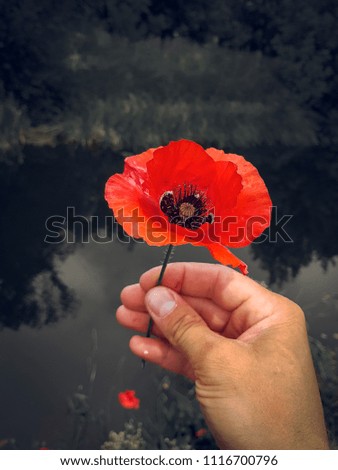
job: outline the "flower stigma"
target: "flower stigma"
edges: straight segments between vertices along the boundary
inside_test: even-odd
[[[184,202],[179,206],[179,215],[184,218],[188,218],[193,216],[195,213],[195,208],[192,203]]]

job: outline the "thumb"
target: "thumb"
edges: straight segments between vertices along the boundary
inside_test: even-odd
[[[211,331],[205,322],[193,308],[189,305],[175,292],[168,288],[162,286],[158,286],[149,290],[145,297],[145,304],[154,322],[173,346],[185,355],[193,367],[198,364],[202,357],[203,351],[205,352],[207,345],[215,341],[215,333]]]

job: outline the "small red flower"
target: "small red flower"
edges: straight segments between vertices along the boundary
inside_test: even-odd
[[[195,437],[197,438],[200,438],[206,435],[208,431],[207,430],[206,428],[202,428],[198,429],[195,433]]]
[[[140,399],[138,399],[135,395],[135,391],[133,390],[127,390],[124,392],[120,392],[118,395],[118,399],[121,406],[127,409],[139,409],[140,403]]]
[[[199,145],[189,140],[182,140],[154,149],[150,149],[138,155],[126,158],[123,174],[113,174],[106,183],[105,197],[116,218],[127,234],[135,238],[142,238],[150,245],[160,246],[169,244],[178,245],[189,243],[198,246],[207,246],[214,258],[222,263],[237,267],[247,275],[247,265],[230,252],[226,247],[242,247],[248,245],[269,226],[272,203],[267,189],[256,168],[242,157],[234,154],[226,154],[221,150],[210,148],[205,150]]]

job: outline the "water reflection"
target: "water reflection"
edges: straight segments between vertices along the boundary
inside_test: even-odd
[[[0,304],[0,321],[3,326],[17,328],[22,324],[37,326],[54,322],[72,310],[74,298],[70,289],[61,279],[55,267],[55,258],[63,259],[73,252],[75,244],[44,244],[46,233],[45,221],[52,215],[66,215],[67,206],[74,206],[79,214],[86,216],[104,213],[105,204],[102,199],[104,183],[110,173],[118,169],[120,161],[109,152],[102,152],[98,155],[83,149],[60,146],[54,149],[48,148],[39,149],[25,148],[26,161],[23,165],[2,165],[0,177],[0,197],[2,201],[1,228],[0,241],[2,248],[2,258],[0,268],[1,289]]]
[[[294,217],[284,226],[294,243],[284,243],[280,240],[276,243],[253,244],[253,251],[256,258],[260,260],[264,268],[270,272],[270,282],[281,282],[297,275],[301,267],[307,266],[314,258],[319,259],[324,270],[338,253],[338,248],[334,238],[338,228],[337,206],[338,202],[338,168],[335,150],[317,147],[281,151],[269,149],[269,159],[264,154],[261,161],[260,170],[267,182],[273,203],[277,206],[279,217],[288,213]]]
[[[1,285],[1,325],[17,329],[22,324],[37,326],[55,322],[73,310],[75,299],[69,286],[63,282],[56,267],[58,259],[66,259],[74,250],[76,243],[88,242],[88,233],[74,223],[74,217],[85,217],[90,225],[93,215],[99,228],[109,241],[112,237],[112,229],[118,229],[122,238],[120,227],[106,225],[105,217],[111,215],[103,199],[104,184],[109,175],[122,169],[123,158],[108,151],[95,152],[81,148],[59,146],[55,148],[25,148],[26,163],[18,166],[3,165],[0,180],[0,193],[2,201],[2,227],[0,242],[3,249],[0,271]],[[276,210],[276,221],[289,214],[294,217],[283,227],[293,242],[287,243],[272,229],[268,234],[270,239],[252,245],[252,252],[264,270],[270,274],[270,283],[281,283],[297,275],[301,267],[307,266],[316,257],[325,269],[338,253],[335,236],[338,230],[338,171],[334,151],[313,146],[306,149],[277,149],[243,150],[244,154],[258,167],[267,184]],[[68,207],[73,207],[73,216],[67,218],[68,228],[75,231],[67,239],[73,243],[50,244],[43,242],[47,233],[45,222],[52,214],[67,217]],[[134,246],[122,243],[121,248],[123,253]]]
[[[24,326],[17,332],[7,329],[1,332],[0,355],[0,364],[2,372],[2,398],[7,407],[0,409],[1,417],[0,432],[17,439],[17,447],[32,448],[32,438],[40,442],[44,440],[53,448],[98,448],[106,440],[109,431],[121,429],[125,420],[130,417],[118,404],[117,393],[127,388],[136,389],[143,405],[134,418],[143,421],[148,430],[154,428],[147,420],[147,415],[154,412],[154,404],[157,400],[156,367],[148,366],[144,371],[140,367],[140,361],[129,352],[128,344],[131,333],[120,327],[114,319],[114,311],[119,303],[119,293],[124,285],[136,282],[143,271],[158,264],[164,250],[137,243],[133,251],[123,250],[118,242],[102,245],[92,242],[84,246],[77,245],[74,251],[62,260],[55,261],[55,268],[64,284],[72,291],[78,300],[74,308],[75,315],[66,317],[62,321],[39,330]],[[282,293],[297,301],[306,311],[311,335],[316,338],[325,333],[329,344],[334,345],[332,336],[337,310],[322,302],[318,295],[333,296],[336,290],[336,271],[330,267],[324,275],[318,263],[314,263],[302,271],[294,282],[284,285]],[[185,246],[178,247],[175,253],[175,260],[210,262],[208,249]],[[249,249],[244,249],[241,253],[251,269],[252,276],[259,281],[268,282],[268,273],[255,265]],[[328,389],[326,381],[323,385],[323,395],[331,413],[332,407],[332,388]],[[328,354],[325,347],[318,352],[321,358]],[[327,368],[325,360],[321,359],[320,368]],[[163,371],[159,371],[159,377],[163,376]],[[29,433],[25,423],[29,423]]]

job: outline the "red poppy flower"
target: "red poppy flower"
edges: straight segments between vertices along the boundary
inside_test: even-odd
[[[127,409],[139,409],[140,404],[140,400],[136,397],[135,392],[134,390],[127,390],[124,392],[120,392],[118,395],[118,399],[121,406]]]
[[[142,238],[150,245],[160,246],[169,244],[178,245],[189,243],[199,246],[207,246],[214,258],[222,263],[237,267],[247,275],[247,265],[230,252],[226,247],[242,247],[249,244],[270,225],[271,201],[268,191],[256,168],[239,155],[225,153],[214,148],[204,149],[199,145],[189,140],[180,140],[155,149],[150,149],[138,155],[126,158],[123,174],[116,174],[110,177],[106,184],[105,197],[116,218],[127,234],[135,238]]]

